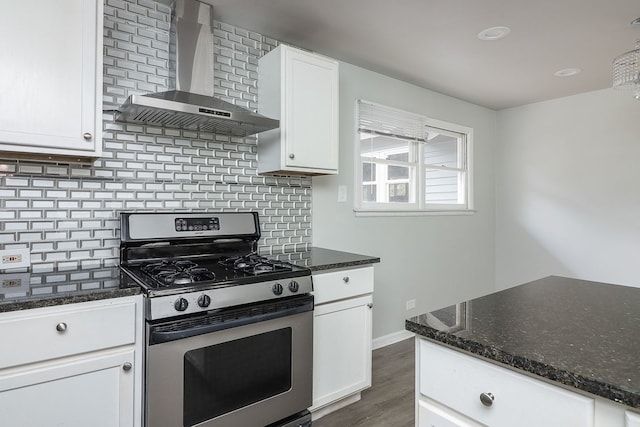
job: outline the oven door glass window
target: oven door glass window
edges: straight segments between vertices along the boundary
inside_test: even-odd
[[[189,351],[184,354],[184,426],[191,426],[290,390],[292,382],[292,368],[291,364],[292,346],[292,328],[285,328]]]

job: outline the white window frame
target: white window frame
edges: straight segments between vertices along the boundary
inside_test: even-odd
[[[354,153],[355,163],[354,210],[357,216],[405,216],[428,215],[456,215],[473,214],[473,141],[473,128],[466,126],[426,117],[421,117],[427,129],[434,130],[453,137],[463,136],[458,140],[458,148],[459,164],[463,165],[463,170],[440,165],[427,165],[422,156],[420,142],[401,139],[409,142],[409,163],[383,159],[376,160],[376,183],[378,187],[385,187],[376,189],[380,197],[386,190],[389,182],[385,179],[381,186],[381,173],[386,176],[386,166],[391,165],[404,166],[408,164],[414,164],[409,173],[409,191],[413,193],[414,202],[403,203],[383,202],[363,202],[363,178],[362,174],[363,164],[361,153],[361,138],[358,128],[359,118],[358,103],[363,102],[412,116],[417,116],[416,114],[364,100],[356,100],[355,141]],[[458,189],[466,203],[448,204],[425,203],[425,173],[427,169],[449,170],[461,173]]]

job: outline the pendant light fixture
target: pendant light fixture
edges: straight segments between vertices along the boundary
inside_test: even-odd
[[[640,40],[637,40],[635,49],[627,52],[615,58],[613,62],[613,85],[614,89],[629,90],[636,99],[640,99]],[[640,18],[637,18],[630,24],[635,27],[640,27]]]

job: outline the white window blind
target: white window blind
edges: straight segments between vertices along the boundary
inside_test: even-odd
[[[357,100],[358,151],[356,211],[414,212],[419,211],[458,211],[471,209],[471,173],[470,154],[472,129],[432,119],[427,117],[363,100]]]
[[[423,116],[361,100],[358,100],[358,131],[377,135],[416,141],[426,141],[426,118]]]

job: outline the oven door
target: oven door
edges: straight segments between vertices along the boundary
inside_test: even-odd
[[[271,302],[216,312],[190,319],[147,326],[146,402],[145,423],[148,427],[204,426],[208,427],[249,426],[262,427],[304,410],[312,405],[313,296],[307,295],[284,302]]]

